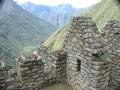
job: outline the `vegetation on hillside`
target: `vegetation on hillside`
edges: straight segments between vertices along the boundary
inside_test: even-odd
[[[15,64],[15,60],[14,62],[16,56],[19,54],[19,49],[16,47],[17,46],[10,42],[9,41],[8,39],[4,34],[0,33],[0,60],[4,61],[7,65],[9,68],[9,66],[13,66]]]
[[[0,10],[0,50],[1,60],[5,62],[6,64],[13,65],[15,62],[15,57],[21,53],[31,51],[29,50],[34,49],[30,47],[34,46],[41,44],[51,33],[55,31],[56,28],[52,25],[47,22],[43,21],[45,20],[39,19],[39,18],[24,10],[15,3],[14,1],[10,0],[5,0],[5,2],[3,4],[1,9]],[[4,56],[5,59],[4,60],[2,56]]]
[[[43,45],[48,47],[49,50],[57,50],[62,49],[63,45],[64,38],[67,31],[66,28],[61,28],[63,29],[60,29],[52,34],[46,41]]]
[[[102,0],[102,1],[92,7],[91,7],[90,11],[84,14],[84,16],[92,17],[93,21],[96,22],[97,25],[100,31],[104,29],[103,28],[105,25],[105,23],[106,25],[109,20],[120,20],[120,3],[119,5],[116,1],[118,0]]]

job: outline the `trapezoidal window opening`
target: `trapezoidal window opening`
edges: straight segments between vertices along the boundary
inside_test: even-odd
[[[77,59],[77,72],[81,71],[81,60]]]

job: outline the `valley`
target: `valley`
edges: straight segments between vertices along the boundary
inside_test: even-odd
[[[19,5],[24,9],[30,12],[34,15],[44,20],[45,21],[49,22],[50,23],[59,28],[59,27],[63,27],[64,25],[70,21],[73,16],[77,16],[81,14],[82,13],[86,12],[87,10],[87,8],[74,8],[72,5],[68,4],[63,4],[56,6],[47,6],[43,5],[35,4],[28,2],[27,2],[23,4],[17,4]]]
[[[1,58],[1,60],[5,62],[6,65],[13,66],[15,65],[15,58],[20,55],[26,55],[30,54],[36,49],[42,45],[50,35],[60,28],[61,28],[65,25],[67,25],[73,16],[76,16],[86,11],[86,9],[79,9],[75,8],[70,5],[66,4],[67,5],[52,6],[54,7],[40,5],[36,5],[29,2],[24,4],[17,4],[15,1],[11,0],[6,0],[0,5],[2,6],[0,10],[0,43],[1,49],[0,47],[1,53],[0,51]],[[6,59],[2,59],[3,57]],[[3,50],[4,48],[4,52]]]
[[[31,53],[31,47],[33,47],[37,45],[39,45],[46,40],[48,36],[56,30],[56,27],[53,25],[33,15],[27,11],[26,11],[16,4],[14,1],[10,0],[5,0],[3,4],[2,2],[2,6],[0,10],[0,41],[1,51],[0,55],[2,55],[1,60],[5,62],[5,64],[11,65],[15,65],[15,58],[23,52],[30,51]],[[5,61],[2,57],[7,58]],[[29,46],[28,47],[27,49],[23,49],[27,47],[25,46]],[[4,52],[1,50],[4,49]],[[9,53],[8,51],[9,49]]]

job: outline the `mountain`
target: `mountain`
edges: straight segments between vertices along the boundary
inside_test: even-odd
[[[99,29],[99,30],[103,30],[103,28],[105,25],[105,23],[106,25],[109,20],[120,20],[120,3],[116,2],[119,1],[120,1],[120,0],[101,0],[101,2],[97,4],[92,7],[91,8],[89,12],[84,14],[85,16],[89,16],[92,17],[93,21],[95,21]]]
[[[7,67],[9,64],[9,66],[13,66],[15,63],[15,59],[18,54],[19,56],[19,49],[15,46],[17,45],[15,45],[11,42],[9,40],[4,34],[0,32],[0,60],[4,61],[6,65],[7,63]],[[0,31],[1,31],[1,30],[0,29]]]
[[[70,20],[72,16],[77,15],[86,11],[86,9],[82,9],[81,7],[81,9],[72,7],[71,5],[67,4],[60,5],[56,6],[51,6],[39,5],[28,2],[27,3],[21,4],[19,4],[22,8],[28,11],[44,20],[45,20],[54,25],[58,27],[60,26],[64,26],[62,25],[67,24],[65,23],[70,21],[68,20]]]
[[[43,44],[44,46],[48,47],[48,49],[53,51],[54,50],[60,50],[64,47],[63,46],[64,37],[67,31],[65,27],[59,29],[51,35]]]
[[[83,14],[83,16],[93,17],[92,18],[95,23],[96,21],[97,26],[101,32],[103,29],[103,28],[108,21],[111,20],[120,20],[120,3],[117,3],[116,0],[100,0],[102,1],[97,4],[91,7],[90,8],[89,12]],[[65,28],[61,28],[63,29],[57,31],[48,38],[44,44],[46,46],[51,50],[57,50],[62,48],[64,39],[64,36],[67,30]]]
[[[7,54],[6,56],[5,54],[3,55],[9,59],[5,62],[8,64],[11,64],[8,62],[15,62],[12,56],[16,56],[22,52],[23,50],[25,51],[29,51],[35,45],[40,45],[51,33],[55,31],[56,27],[47,22],[33,15],[27,11],[26,11],[17,5],[14,1],[10,0],[4,0],[4,2],[2,4],[2,8],[0,10],[0,46],[4,47],[0,50],[4,49],[4,51],[8,50],[9,48],[10,52],[6,52]],[[4,54],[3,53],[1,50],[0,55]],[[11,54],[13,55],[10,55]]]

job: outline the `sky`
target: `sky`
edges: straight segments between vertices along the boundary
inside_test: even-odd
[[[74,7],[79,8],[84,8],[89,7],[94,4],[98,3],[100,0],[14,0],[18,2],[18,3],[22,3],[31,2],[35,4],[40,4],[50,6],[56,6],[62,4],[70,4]]]

